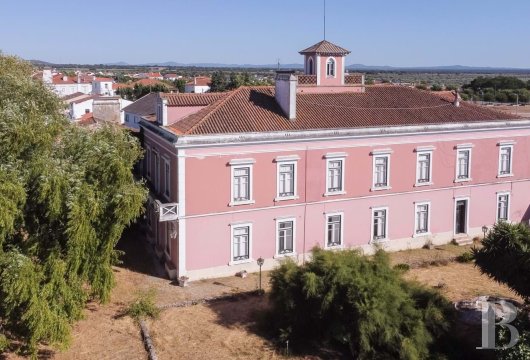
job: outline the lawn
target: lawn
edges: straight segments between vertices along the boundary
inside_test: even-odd
[[[181,288],[155,274],[156,263],[151,267],[144,265],[150,254],[140,251],[137,255],[144,267],[135,267],[131,252],[123,267],[115,268],[117,284],[109,304],[102,305],[90,304],[85,313],[85,318],[74,326],[71,346],[68,350],[48,356],[59,359],[146,359],[146,354],[142,343],[138,325],[131,319],[120,315],[125,306],[137,296],[138,292],[153,289],[157,292],[156,301],[160,306],[181,301],[257,289],[259,277],[254,273],[243,279],[234,277],[193,282],[188,288]],[[268,306],[267,297],[248,296],[236,301],[221,301],[181,308],[170,308],[162,311],[159,320],[149,320],[148,324],[159,359],[284,359],[285,346],[278,347],[260,333],[257,327],[258,314]],[[436,288],[451,301],[472,298],[479,295],[496,295],[519,299],[510,289],[493,281],[483,274],[471,263],[457,263],[453,259],[470,248],[447,245],[430,250],[424,249],[404,251],[390,254],[393,264],[404,263],[411,264],[411,269],[405,274],[406,278]],[[287,357],[291,359],[314,359],[337,358],[337,354],[320,353],[299,357]],[[268,283],[268,274],[264,273],[264,284]],[[6,359],[17,359],[11,353]]]

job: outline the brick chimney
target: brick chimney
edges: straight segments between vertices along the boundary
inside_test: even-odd
[[[291,120],[296,120],[296,102],[297,82],[298,82],[297,78],[294,74],[294,71],[282,71],[280,70],[276,72],[275,87],[275,98],[277,102],[286,116]]]

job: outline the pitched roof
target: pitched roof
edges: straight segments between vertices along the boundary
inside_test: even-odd
[[[350,51],[346,49],[332,43],[326,40],[324,40],[314,44],[314,45],[299,52],[301,54],[312,54],[317,53],[315,54],[336,55],[345,55],[350,54]]]
[[[61,97],[61,99],[65,101],[77,98],[78,97],[89,96],[82,92],[75,92],[75,93]]]
[[[186,85],[197,86],[210,86],[211,82],[211,78],[209,77],[204,76],[200,77],[194,77],[194,79],[186,83]]]
[[[150,115],[156,113],[156,108],[158,93],[149,93],[131,104],[123,108],[123,111],[126,112],[136,114],[142,116]]]
[[[99,82],[113,82],[113,79],[112,78],[108,78],[98,77],[94,79],[94,81]]]
[[[459,107],[454,106],[449,99],[441,97],[431,92],[396,86],[367,86],[365,93],[346,92],[324,93],[297,93],[297,116],[294,121],[287,119],[275,99],[273,87],[243,87],[228,93],[221,93],[217,99],[197,112],[166,127],[177,134],[193,135],[308,130],[325,129],[377,127],[468,122],[506,120],[507,116],[501,112],[463,102]],[[212,94],[177,94],[207,96]]]
[[[204,93],[200,94],[194,93],[161,93],[160,96],[168,101],[168,106],[207,106],[222,98],[226,97],[230,93],[224,92],[226,93]]]

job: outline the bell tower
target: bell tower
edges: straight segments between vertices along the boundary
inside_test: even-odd
[[[342,86],[346,83],[344,82],[345,74],[345,58],[350,52],[350,51],[325,40],[299,52],[302,55],[304,55],[304,74],[316,76],[316,86]]]

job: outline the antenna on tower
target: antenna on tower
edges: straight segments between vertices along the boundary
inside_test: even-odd
[[[280,58],[277,58],[277,70],[280,70]]]
[[[322,39],[326,40],[326,0],[324,0],[324,9],[323,14],[324,14],[323,18],[324,22],[324,38]]]

